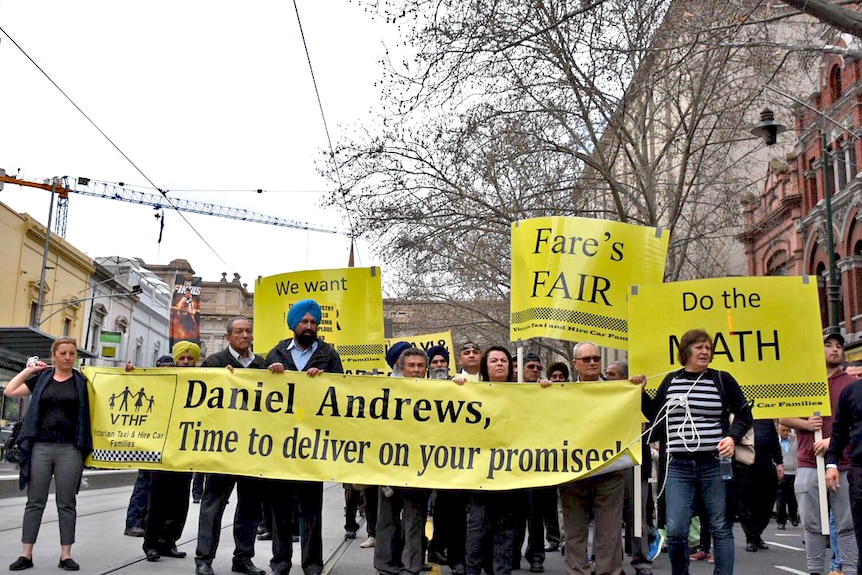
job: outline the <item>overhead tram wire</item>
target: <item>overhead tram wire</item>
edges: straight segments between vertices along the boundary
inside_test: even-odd
[[[67,100],[111,145],[153,188],[157,190],[167,202],[179,215],[182,219],[221,262],[229,269],[233,269],[203,236],[176,207],[172,199],[167,196],[167,191],[158,187],[128,155],[124,153],[114,141],[79,107],[71,98],[23,48],[14,40],[4,28],[0,25],[0,32],[9,39],[12,43]]]
[[[350,232],[351,246],[353,245],[355,238],[355,233],[353,221],[350,212],[347,208],[345,197],[345,193],[339,169],[330,135],[320,94],[313,68],[308,47],[305,36],[296,0],[293,0],[296,16],[301,38],[305,52],[313,85],[321,115],[324,129],[338,183],[338,189],[347,218]]]

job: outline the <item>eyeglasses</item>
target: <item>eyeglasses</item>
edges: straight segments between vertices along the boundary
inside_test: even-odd
[[[586,357],[574,358],[581,361],[587,363],[591,362],[595,363],[599,363],[601,360],[601,356],[584,356]]]

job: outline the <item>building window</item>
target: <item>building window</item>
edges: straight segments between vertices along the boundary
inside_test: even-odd
[[[72,329],[72,322],[71,318],[66,318],[64,319],[63,328],[63,335],[68,337],[71,333]]]
[[[838,100],[842,95],[842,83],[840,66],[836,64],[831,68],[829,78],[829,89],[833,102]]]
[[[818,201],[818,194],[817,179],[815,175],[815,167],[814,169],[815,158],[809,159],[808,171],[811,176],[810,178],[806,173],[806,192],[808,205],[807,208],[810,209],[816,205]]]
[[[39,326],[37,322],[37,318],[38,304],[37,302],[32,302],[30,308],[30,320],[29,322],[32,327],[38,328]]]
[[[834,170],[836,191],[843,190],[847,183],[852,181],[856,174],[856,162],[855,147],[852,141],[846,142],[840,138],[836,143],[833,156],[834,160]]]

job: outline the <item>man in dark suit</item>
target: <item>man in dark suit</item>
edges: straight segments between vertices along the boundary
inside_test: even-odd
[[[223,474],[208,474],[200,508],[198,541],[196,551],[196,575],[213,575],[212,562],[218,547],[223,515],[235,485],[237,489],[237,506],[234,521],[233,532],[236,545],[232,562],[232,571],[249,575],[264,575],[265,571],[255,566],[253,562],[256,525],[260,519],[262,503],[272,489],[271,480]],[[246,368],[253,369],[267,369],[264,360],[252,353],[252,323],[247,317],[237,316],[228,321],[226,337],[228,346],[220,352],[209,355],[202,363],[201,367],[224,367],[230,370]],[[290,558],[290,528],[286,527],[281,534],[273,539],[273,568],[275,572],[281,571],[280,566],[286,561],[289,570]],[[279,523],[292,519],[288,517],[279,517]]]

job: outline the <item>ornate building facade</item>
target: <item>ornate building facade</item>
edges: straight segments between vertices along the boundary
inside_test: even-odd
[[[753,195],[744,198],[744,228],[739,237],[744,242],[749,275],[810,275],[817,278],[820,291],[822,327],[827,330],[836,311],[840,329],[847,341],[848,359],[862,358],[862,200],[862,177],[858,172],[857,160],[862,152],[862,130],[862,61],[832,54],[822,57],[818,90],[802,100],[814,110],[798,104],[794,109],[793,146],[785,158],[771,160],[766,184],[758,197]],[[828,294],[830,259],[827,247],[828,239],[827,188],[831,199],[832,233],[838,281],[832,298]],[[834,311],[830,307],[830,299],[837,301]],[[778,144],[788,141],[784,135]],[[775,101],[775,107],[786,104]]]

